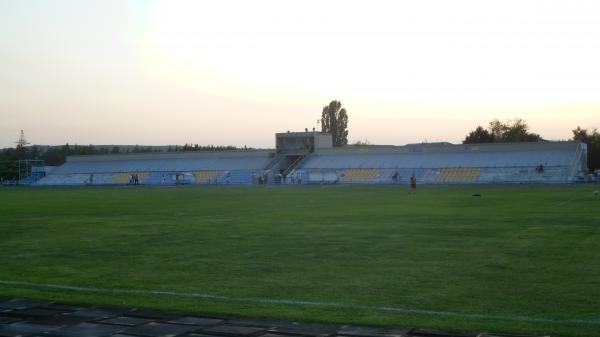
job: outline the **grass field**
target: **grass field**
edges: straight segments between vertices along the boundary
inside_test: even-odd
[[[591,193],[600,186],[420,187],[416,195],[408,195],[405,187],[387,187],[105,188],[0,188],[0,297],[27,297],[68,302],[167,309],[191,312],[358,324],[412,326],[457,331],[485,331],[574,336],[600,336],[600,199]],[[81,287],[77,289],[51,288],[45,284]],[[220,298],[197,297],[197,293],[224,297]],[[148,293],[149,290],[171,292],[167,294]]]

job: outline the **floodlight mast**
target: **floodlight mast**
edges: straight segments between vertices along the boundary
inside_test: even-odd
[[[38,176],[33,174],[33,167],[44,167],[44,161],[37,159],[27,159],[26,157],[27,147],[30,143],[26,140],[23,130],[20,130],[20,135],[18,141],[16,141],[17,162],[18,176],[17,185],[24,181],[27,184],[32,182],[24,180],[31,180],[30,177],[35,180],[37,180]]]
[[[20,130],[20,134],[19,138],[17,142],[15,142],[17,145],[17,147],[25,147],[30,144],[26,139],[23,130]]]

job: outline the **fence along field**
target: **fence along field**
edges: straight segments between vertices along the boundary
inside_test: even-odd
[[[410,196],[405,186],[355,187],[338,186],[279,188],[261,186],[241,188],[76,188],[0,189],[0,265],[0,296],[51,299],[67,302],[157,308],[206,313],[363,324],[415,326],[448,330],[487,331],[590,337],[600,331],[598,308],[600,301],[600,253],[596,247],[600,237],[600,222],[597,218],[600,197],[593,195],[594,186],[530,186],[420,187]]]

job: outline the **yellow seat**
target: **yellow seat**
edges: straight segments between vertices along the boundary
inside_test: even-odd
[[[375,182],[379,174],[379,169],[347,169],[341,178],[342,182]]]
[[[437,182],[442,183],[470,183],[476,180],[480,173],[480,168],[441,168],[437,178]]]
[[[219,171],[195,171],[193,174],[195,178],[195,183],[201,184],[206,183],[216,183],[216,181],[220,173]]]

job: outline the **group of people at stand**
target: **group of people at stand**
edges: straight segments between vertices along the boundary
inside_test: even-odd
[[[133,173],[135,174],[131,174],[129,180],[129,184],[138,185],[139,185],[139,177],[137,173]]]

